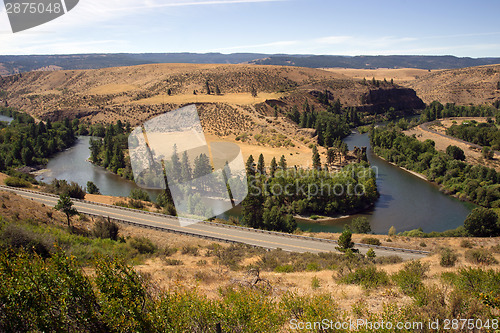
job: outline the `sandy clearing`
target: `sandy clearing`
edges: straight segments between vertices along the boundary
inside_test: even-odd
[[[284,94],[276,93],[259,93],[255,98],[249,93],[229,93],[221,95],[191,94],[182,94],[174,95],[162,94],[128,103],[129,104],[151,105],[154,104],[163,104],[167,103],[172,104],[205,103],[223,103],[243,105],[251,105],[264,102],[269,99],[277,99],[284,96]]]

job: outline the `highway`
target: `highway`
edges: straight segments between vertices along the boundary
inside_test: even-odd
[[[249,245],[271,249],[281,248],[282,250],[294,252],[310,252],[314,253],[335,251],[336,241],[290,234],[260,230],[201,221],[198,223],[183,227],[180,226],[178,220],[174,217],[156,213],[151,213],[115,206],[81,200],[73,199],[74,206],[79,212],[93,216],[107,217],[121,223],[125,223],[142,227],[183,234],[219,241],[248,244]],[[377,256],[397,255],[406,260],[425,258],[429,253],[424,251],[393,248],[378,246],[370,246],[363,244],[356,244],[355,247],[359,249],[361,253],[365,253],[370,247],[374,249]],[[13,192],[25,198],[39,202],[49,206],[55,206],[58,200],[58,196],[41,192],[0,186],[0,190]]]

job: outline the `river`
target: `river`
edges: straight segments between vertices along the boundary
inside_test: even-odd
[[[384,161],[373,154],[368,147],[368,158],[371,164],[378,172],[377,181],[380,197],[373,208],[368,212],[342,219],[326,222],[310,222],[298,221],[299,227],[304,230],[335,232],[341,231],[344,224],[359,216],[368,217],[373,233],[386,233],[391,226],[395,226],[397,232],[419,228],[426,232],[435,231],[442,231],[455,228],[461,225],[473,206],[441,193],[436,186]],[[52,158],[47,166],[48,171],[38,176],[37,180],[48,182],[55,178],[74,181],[84,187],[89,180],[95,183],[103,195],[128,196],[131,189],[138,188],[134,182],[125,180],[102,168],[94,165],[87,161],[90,155],[89,146],[90,137],[80,137],[76,145]],[[345,139],[351,151],[356,146],[370,146],[368,134],[355,133]],[[159,191],[148,191],[153,199]]]
[[[368,147],[368,159],[371,165],[377,173],[377,184],[380,196],[372,210],[363,214],[356,215],[336,221],[321,223],[300,222],[299,226],[304,230],[337,232],[341,230],[346,223],[359,216],[365,216],[370,222],[373,233],[387,233],[390,227],[394,226],[398,232],[420,228],[425,232],[450,230],[460,226],[475,205],[468,203],[462,202],[439,191],[438,187],[389,163],[373,154],[370,148],[368,133],[363,134],[355,133],[344,139],[351,151],[355,146],[360,147],[364,146]]]
[[[49,162],[46,167],[47,171],[36,177],[37,181],[42,181],[48,183],[55,178],[75,182],[81,186],[86,187],[87,181],[93,181],[100,190],[101,194],[106,195],[127,197],[132,189],[140,188],[134,182],[126,180],[101,167],[92,164],[87,160],[90,156],[89,143],[91,137],[84,136],[79,138],[74,146],[66,150],[55,155]],[[152,199],[156,198],[159,191],[147,191]]]

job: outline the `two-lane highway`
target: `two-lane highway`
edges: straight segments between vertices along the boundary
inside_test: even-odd
[[[310,252],[314,253],[335,251],[336,241],[287,234],[283,233],[263,231],[247,228],[230,226],[207,222],[202,222],[183,227],[179,225],[178,220],[174,217],[161,214],[150,213],[137,210],[125,209],[121,207],[79,200],[74,200],[74,206],[79,212],[96,216],[108,217],[121,222],[154,229],[185,234],[221,241],[240,243],[271,249],[281,248],[286,251],[297,252]],[[21,196],[44,204],[48,206],[55,206],[58,200],[57,196],[40,192],[17,189],[4,186],[0,186],[0,190],[5,190],[16,193]],[[395,255],[401,256],[405,260],[422,258],[426,256],[427,252],[393,248],[371,246],[378,256]],[[362,244],[357,244],[357,248],[364,254],[369,247]]]

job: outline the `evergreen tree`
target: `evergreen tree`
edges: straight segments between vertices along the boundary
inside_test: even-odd
[[[181,177],[184,182],[189,181],[192,179],[192,171],[187,152],[185,151],[184,151],[182,156],[181,165]]]
[[[282,155],[279,162],[279,166],[281,170],[285,171],[287,168],[287,163],[284,155]]]
[[[276,160],[276,157],[273,157],[272,161],[271,159],[270,168],[270,176],[273,177],[275,176],[275,173],[278,167]]]
[[[294,122],[298,124],[300,121],[301,114],[300,113],[296,105],[294,105],[292,109],[292,118],[291,118]]]
[[[263,154],[260,154],[259,157],[257,167],[257,171],[258,171],[260,175],[265,175],[265,169],[264,158]]]
[[[300,115],[300,120],[299,125],[301,128],[305,128],[307,125],[307,114],[308,113],[304,112]]]
[[[88,181],[87,183],[86,192],[90,194],[100,194],[100,190],[99,189],[92,181]]]
[[[316,145],[314,145],[312,151],[312,165],[313,169],[317,170],[321,170],[321,161],[319,153]]]
[[[173,152],[171,158],[171,165],[172,169],[171,172],[171,176],[174,180],[178,181],[182,181],[183,179],[181,175],[181,173],[182,173],[180,160],[177,151],[177,147],[175,143],[173,147]]]
[[[331,148],[330,147],[327,151],[327,164],[331,164],[330,165],[334,163],[336,155],[336,153],[335,149]]]
[[[216,85],[215,88],[215,94],[217,95],[221,95],[221,93],[220,89],[218,85]]]
[[[247,176],[254,176],[256,175],[256,171],[255,166],[254,159],[252,155],[250,155],[247,160],[246,165],[246,170]]]
[[[53,207],[57,210],[61,211],[66,215],[68,227],[70,227],[70,217],[78,214],[78,211],[74,208],[73,207],[73,203],[69,195],[67,194],[61,194],[57,203],[55,207]]]

